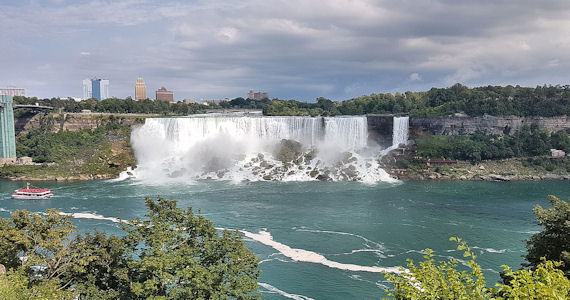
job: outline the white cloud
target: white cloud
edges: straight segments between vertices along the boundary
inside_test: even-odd
[[[422,76],[418,73],[411,73],[409,76],[409,80],[412,81],[420,81],[422,80]]]

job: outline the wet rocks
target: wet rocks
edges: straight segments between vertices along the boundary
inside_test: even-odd
[[[303,154],[302,149],[302,144],[296,141],[287,139],[282,139],[276,149],[275,154],[275,158],[283,162],[290,162],[295,160]]]

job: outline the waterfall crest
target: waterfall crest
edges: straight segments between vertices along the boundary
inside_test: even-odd
[[[240,181],[272,180],[289,181],[330,180],[334,181],[349,180],[369,182],[394,181],[387,173],[378,166],[374,149],[368,146],[367,120],[365,116],[333,117],[280,117],[221,115],[197,115],[199,116],[172,118],[150,118],[140,127],[134,129],[131,138],[138,164],[136,171],[136,178],[158,181],[177,179],[184,181],[190,180],[209,179]],[[407,140],[407,126],[406,136],[397,138]]]

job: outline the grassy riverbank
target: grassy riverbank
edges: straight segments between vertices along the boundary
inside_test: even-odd
[[[405,181],[416,180],[470,180],[477,181],[481,180],[490,181],[542,180],[570,180],[570,157],[562,158],[553,158],[546,156],[541,156],[521,158],[513,158],[497,160],[484,160],[476,163],[467,161],[448,161],[450,164],[438,163],[431,163],[425,159],[413,156],[416,153],[392,153],[382,159],[382,165],[385,170],[394,177]]]
[[[114,178],[128,166],[135,166],[136,162],[130,143],[130,127],[116,124],[108,124],[93,130],[85,130],[52,132],[40,129],[35,129],[27,133],[20,134],[17,138],[17,147],[18,157],[27,156],[31,157],[36,164],[30,165],[7,165],[0,167],[0,177],[15,180],[81,180]]]

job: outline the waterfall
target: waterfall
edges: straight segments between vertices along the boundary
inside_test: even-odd
[[[401,144],[407,144],[408,140],[409,117],[394,117],[393,120],[393,124],[392,147],[396,148]]]
[[[366,182],[389,181],[393,180],[378,166],[375,155],[367,148],[368,140],[367,121],[365,116],[321,117],[276,117],[233,115],[198,115],[189,117],[167,118],[147,118],[145,124],[133,130],[131,139],[138,165],[135,173],[138,178],[150,180],[169,180],[176,178],[183,180],[215,179],[236,181],[251,180],[277,180],[288,181],[325,180],[357,180]]]

